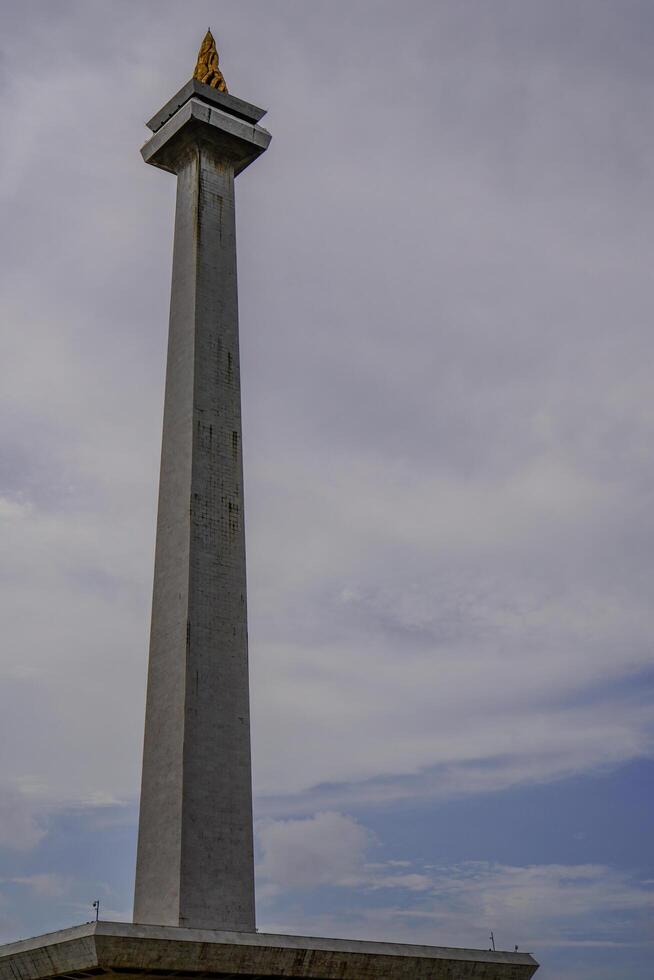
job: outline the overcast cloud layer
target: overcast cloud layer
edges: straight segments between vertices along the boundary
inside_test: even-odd
[[[142,164],[143,122],[187,80],[207,22],[216,34],[230,91],[269,108],[270,151],[237,181],[255,779],[261,862],[259,900],[270,927],[485,944],[493,915],[544,950],[605,941],[588,931],[592,919],[610,943],[651,943],[639,925],[652,891],[637,870],[596,861],[455,862],[434,869],[426,858],[398,871],[362,811],[478,798],[480,823],[486,798],[525,787],[611,773],[652,756],[653,436],[652,205],[654,198],[654,7],[631,0],[336,2],[285,0],[212,3],[44,1],[4,8],[0,25],[0,92],[3,107],[0,360],[0,853],[14,854],[0,886],[2,936],[28,932],[36,921],[10,897],[27,888],[46,901],[82,890],[47,858],[54,823],[69,814],[130,813],[138,792],[175,180]],[[323,866],[310,847],[296,869],[289,857],[315,828],[328,853]],[[597,960],[580,958],[573,976],[601,976]],[[342,915],[342,890],[357,897],[357,915]],[[70,902],[72,922],[82,917],[83,897]],[[566,938],[562,910],[580,922]],[[19,862],[46,855],[28,874]],[[562,962],[543,979],[568,976]]]

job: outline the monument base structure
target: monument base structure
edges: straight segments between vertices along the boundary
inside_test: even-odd
[[[469,980],[530,980],[539,966],[529,953],[478,950],[252,933],[239,933],[160,926],[149,926],[99,921],[0,947],[0,980],[83,980],[88,977],[119,976],[126,980],[143,980],[148,977],[196,980],[248,978],[255,980],[278,980],[284,978],[316,980]]]

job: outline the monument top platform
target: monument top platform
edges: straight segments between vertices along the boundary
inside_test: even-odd
[[[223,111],[254,124],[258,123],[266,113],[265,110],[225,92],[220,91],[195,79],[191,79],[145,124],[152,132],[156,132],[190,99],[195,97],[207,103],[215,106]]]
[[[465,980],[530,980],[537,968],[537,963],[529,953],[492,951],[254,933],[228,932],[100,921],[86,924],[0,947],[0,980],[82,980],[87,977],[118,975],[124,978],[171,977],[198,980],[241,977],[275,980],[282,978],[313,978],[317,980]]]
[[[146,125],[154,133],[141,149],[144,162],[173,173],[177,173],[180,160],[188,146],[196,143],[198,139],[215,147],[224,158],[232,161],[236,176],[268,148],[271,138],[270,133],[257,123],[266,111],[192,78],[183,88],[157,112]]]

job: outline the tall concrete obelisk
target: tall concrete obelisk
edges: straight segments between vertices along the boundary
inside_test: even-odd
[[[148,124],[155,134],[141,151],[146,162],[177,175],[177,190],[170,316],[137,863],[134,920],[139,923],[252,932],[255,926],[242,450],[234,194],[234,177],[267,148],[271,136],[257,124],[265,112],[228,94],[211,33],[206,34],[194,78]]]

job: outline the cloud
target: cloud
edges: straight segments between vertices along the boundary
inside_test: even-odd
[[[623,689],[620,695],[610,690],[610,683],[630,672],[625,657],[616,663],[615,646],[633,635],[634,672],[650,658],[644,609],[629,619],[629,601],[622,607],[596,605],[595,600],[551,594],[544,606],[524,588],[511,596],[498,594],[490,583],[447,577],[445,570],[430,592],[426,583],[344,602],[325,594],[325,615],[314,608],[324,636],[266,645],[266,659],[255,662],[255,734],[266,732],[257,743],[258,786],[267,796],[306,792],[318,774],[329,787],[315,791],[333,794],[329,806],[339,806],[337,783],[345,783],[342,800],[358,786],[362,796],[391,795],[390,783],[395,774],[396,791],[462,792],[501,788],[514,782],[547,780],[624,761],[651,752],[652,710],[646,697]],[[293,732],[303,731],[302,741],[293,740]]]
[[[513,925],[522,935],[529,935],[530,944],[539,946],[607,941],[610,937],[601,933],[607,926],[607,916],[613,920],[612,942],[620,942],[621,918],[624,912],[648,913],[654,904],[654,894],[650,884],[632,878],[629,874],[601,865],[538,865],[523,867],[469,863],[448,870],[442,869],[434,874],[434,906],[445,919],[449,915],[448,908],[464,908],[471,919],[477,916],[487,921]],[[585,935],[579,935],[580,924]]]
[[[46,836],[47,831],[38,818],[33,801],[14,788],[5,784],[0,789],[0,848],[19,851],[27,851],[36,847]]]
[[[69,889],[70,883],[68,879],[61,875],[52,873],[38,873],[33,875],[19,876],[7,880],[9,883],[22,886],[30,890],[37,898],[52,899],[58,899],[65,895]]]
[[[325,811],[305,820],[262,821],[257,824],[256,833],[262,856],[258,866],[259,875],[269,885],[292,888],[321,885],[345,885],[361,881],[364,854],[374,839],[370,832],[352,818],[335,812]]]
[[[512,948],[515,943],[531,949],[634,945],[646,941],[646,924],[654,905],[652,882],[602,864],[538,864],[523,866],[478,861],[438,866],[416,863],[398,868],[397,861],[369,862],[368,851],[381,843],[348,815],[325,812],[304,820],[264,821],[256,831],[263,855],[256,872],[264,888],[259,892],[268,929],[284,931],[433,944],[485,947],[490,929],[495,932],[501,948]],[[327,921],[311,910],[317,906],[305,898],[299,907],[289,896],[298,890],[317,893],[326,885],[343,891]]]
[[[267,156],[239,179],[239,239],[255,769],[262,813],[337,809],[352,800],[480,792],[602,768],[651,753],[652,710],[645,683],[652,665],[650,492],[652,472],[650,201],[652,196],[649,64],[642,47],[652,18],[569,12],[569,5],[512,5],[503,12],[419,2],[403,20],[388,6],[371,21],[362,4],[353,6],[345,33],[328,4],[225,5],[222,53],[231,89],[253,98],[265,91],[275,140]],[[17,8],[7,14],[3,83],[8,150],[0,163],[5,238],[1,244],[4,333],[0,361],[2,684],[0,768],[9,782],[26,779],[33,797],[57,805],[108,798],[133,801],[138,787],[175,181],[142,165],[138,155],[145,119],[186,78],[198,47],[195,27],[174,4],[121,4],[118,18],[91,4],[28,18]],[[36,102],[20,80],[34,50],[48,50],[48,81]],[[396,84],[378,98],[391,44]],[[343,113],[354,98],[365,113]]]
[[[231,92],[268,104],[272,149],[238,180],[239,275],[254,742],[261,888],[268,929],[487,946],[490,927],[501,943],[607,951],[648,940],[641,916],[651,913],[649,884],[608,864],[445,864],[440,868],[385,860],[385,846],[347,813],[349,805],[460,797],[611,768],[652,753],[651,643],[653,438],[651,293],[652,103],[653,9],[642,2],[434,3],[348,5],[346,16],[329,2],[227,0],[221,5],[220,54]],[[169,0],[63,3],[5,6],[0,53],[4,146],[0,166],[0,570],[0,838],[13,905],[0,900],[3,936],[41,927],[36,891],[65,887],[34,851],[51,827],[50,814],[84,810],[89,828],[130,832],[138,792],[174,202],[174,179],[141,164],[146,119],[189,77],[200,35],[186,8]],[[41,907],[87,918],[88,898],[132,859],[123,853],[104,874],[84,870],[65,904],[42,896]],[[129,906],[132,867],[107,901],[122,918]],[[35,52],[48,52],[38,96],[24,78]],[[196,0],[202,33],[215,4]],[[629,972],[595,962],[592,977]],[[583,977],[581,963],[555,973]]]

